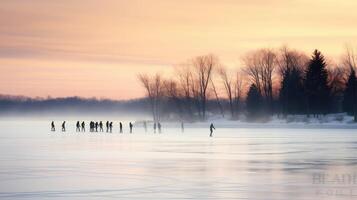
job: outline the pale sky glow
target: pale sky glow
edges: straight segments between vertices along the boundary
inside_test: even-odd
[[[103,97],[117,99],[141,97],[144,93],[137,80],[136,75],[141,72],[164,72],[168,77],[173,66],[194,56],[211,53],[218,55],[223,63],[231,67],[239,67],[241,56],[248,51],[264,47],[277,48],[285,44],[291,47],[310,53],[316,48],[331,58],[338,58],[343,52],[345,43],[356,45],[357,37],[357,1],[353,0],[252,0],[248,1],[244,0],[183,0],[179,1],[161,0],[140,1],[136,0],[125,1],[117,0],[65,0],[59,1],[37,0],[0,0],[0,94],[7,94],[45,97],[49,95],[54,97],[63,96]]]

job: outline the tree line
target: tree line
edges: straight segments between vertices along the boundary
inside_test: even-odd
[[[233,69],[225,67],[220,61],[218,57],[212,54],[195,57],[174,67],[174,75],[169,77],[156,73],[155,75],[139,74],[138,79],[145,89],[154,121],[171,119],[192,120],[206,120],[209,115],[223,115],[237,121],[243,115],[250,121],[266,119],[273,115],[284,118],[289,115],[306,115],[310,117],[317,117],[331,113],[345,112],[354,116],[354,121],[357,122],[357,106],[356,55],[351,48],[347,48],[338,64],[331,63],[319,50],[313,51],[311,55],[294,49],[283,47],[279,49],[258,49],[250,52],[241,58],[242,64]]]

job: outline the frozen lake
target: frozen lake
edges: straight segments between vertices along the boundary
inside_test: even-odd
[[[357,199],[357,129],[306,129],[252,128],[222,128],[218,126],[213,138],[208,138],[209,130],[201,128],[186,128],[184,133],[175,128],[165,129],[162,134],[144,133],[141,127],[134,129],[134,134],[119,134],[116,125],[113,133],[75,133],[74,122],[69,122],[67,133],[49,132],[49,121],[18,121],[0,121],[0,199],[154,199],[260,199],[264,200],[275,199],[297,199],[301,200],[330,199]]]

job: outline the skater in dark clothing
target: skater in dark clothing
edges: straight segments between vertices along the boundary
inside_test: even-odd
[[[154,132],[155,134],[156,132],[156,124],[155,122],[153,126]]]
[[[146,134],[147,130],[147,124],[145,120],[143,123],[143,124],[145,132]]]
[[[181,122],[181,131],[183,134],[184,130],[184,124],[185,123]]]
[[[158,123],[158,132],[161,133],[161,123]]]
[[[105,131],[103,129],[103,124],[101,120],[99,124],[100,132],[101,132]]]
[[[80,132],[80,123],[81,122],[77,121],[76,126],[76,132]]]
[[[55,125],[53,120],[51,123],[51,131],[55,131]]]
[[[131,122],[129,123],[130,133],[132,133],[133,124]]]
[[[95,132],[98,132],[98,126],[99,126],[98,122],[95,122]]]
[[[123,129],[122,122],[119,122],[119,132],[122,133],[123,133]]]
[[[108,134],[109,130],[109,121],[107,121],[106,124],[106,131]]]
[[[110,133],[112,133],[113,122],[110,122],[109,125]]]
[[[66,131],[65,124],[67,122],[63,121],[62,126],[62,132],[65,132]]]
[[[85,122],[83,121],[82,120],[81,127],[82,132],[85,132]]]
[[[90,132],[93,132],[94,130],[94,122],[92,120],[90,123]]]
[[[212,137],[213,129],[215,129],[215,126],[214,128],[213,123],[211,123],[210,128],[210,137]]]

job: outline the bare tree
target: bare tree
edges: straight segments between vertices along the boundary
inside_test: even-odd
[[[249,77],[252,83],[256,85],[258,90],[262,95],[265,99],[269,111],[272,111],[273,89],[273,73],[276,66],[277,56],[272,50],[268,49],[261,49],[246,55],[243,60],[246,66],[244,70]]]
[[[176,73],[178,76],[179,91],[180,89],[184,100],[183,107],[184,107],[188,114],[189,118],[193,119],[192,104],[194,103],[193,84],[193,80],[192,71],[189,66],[188,64],[182,64],[176,67]]]
[[[304,71],[307,66],[307,63],[309,59],[307,55],[305,53],[299,52],[295,50],[290,50],[285,46],[281,48],[280,53],[277,59],[277,64],[279,68],[279,72],[281,77],[283,77],[287,72],[288,71],[295,69],[299,71]]]
[[[152,86],[151,81],[148,75],[146,74],[139,74],[138,77],[139,80],[143,86],[145,88],[150,105],[153,118],[155,121],[155,113],[154,92]]]
[[[331,90],[331,95],[333,96],[337,96],[342,94],[345,87],[345,83],[348,75],[343,67],[335,66],[337,67],[329,68],[328,71],[328,84]]]
[[[234,105],[234,90],[234,84],[232,76],[230,76],[227,74],[227,70],[226,68],[222,66],[223,67],[219,68],[218,72],[222,80],[224,87],[229,103],[231,118],[234,118],[235,114]]]
[[[350,69],[352,69],[356,70],[357,68],[357,56],[354,51],[350,46],[346,46],[346,49],[345,54],[342,58],[343,65]]]
[[[165,95],[163,96],[167,97],[168,101],[169,101],[169,105],[171,105],[170,102],[173,102],[175,106],[173,107],[177,110],[180,117],[182,120],[183,116],[182,101],[184,98],[184,94],[183,96],[179,89],[178,84],[176,81],[172,80],[165,80],[163,86],[164,84],[165,90]]]
[[[343,57],[342,61],[344,65],[345,66],[350,69],[350,72],[355,72],[357,69],[357,56],[353,49],[349,46],[346,46],[346,52],[344,56]],[[355,83],[353,87],[353,105],[354,121],[357,122],[357,83]]]
[[[215,86],[214,81],[213,82],[212,78],[210,78],[210,82],[212,86],[212,90],[215,95],[216,101],[222,116],[224,119],[224,110],[222,104],[218,95],[218,93]]]
[[[149,75],[143,74],[139,74],[138,76],[139,80],[147,91],[147,96],[149,99],[151,107],[154,122],[155,121],[159,121],[160,119],[160,102],[162,99],[164,90],[162,77],[158,74],[152,77],[147,76]]]
[[[243,94],[243,80],[239,71],[237,71],[235,77],[233,81],[233,96],[233,109],[235,110],[233,118],[238,119],[239,105],[241,101]]]
[[[201,56],[195,57],[192,61],[192,65],[195,73],[192,75],[194,76],[193,80],[197,81],[199,102],[200,110],[202,114],[201,119],[205,121],[206,115],[207,93],[207,89],[209,85],[209,82],[211,78],[213,70],[218,64],[218,58],[212,55],[204,55],[206,56]]]

